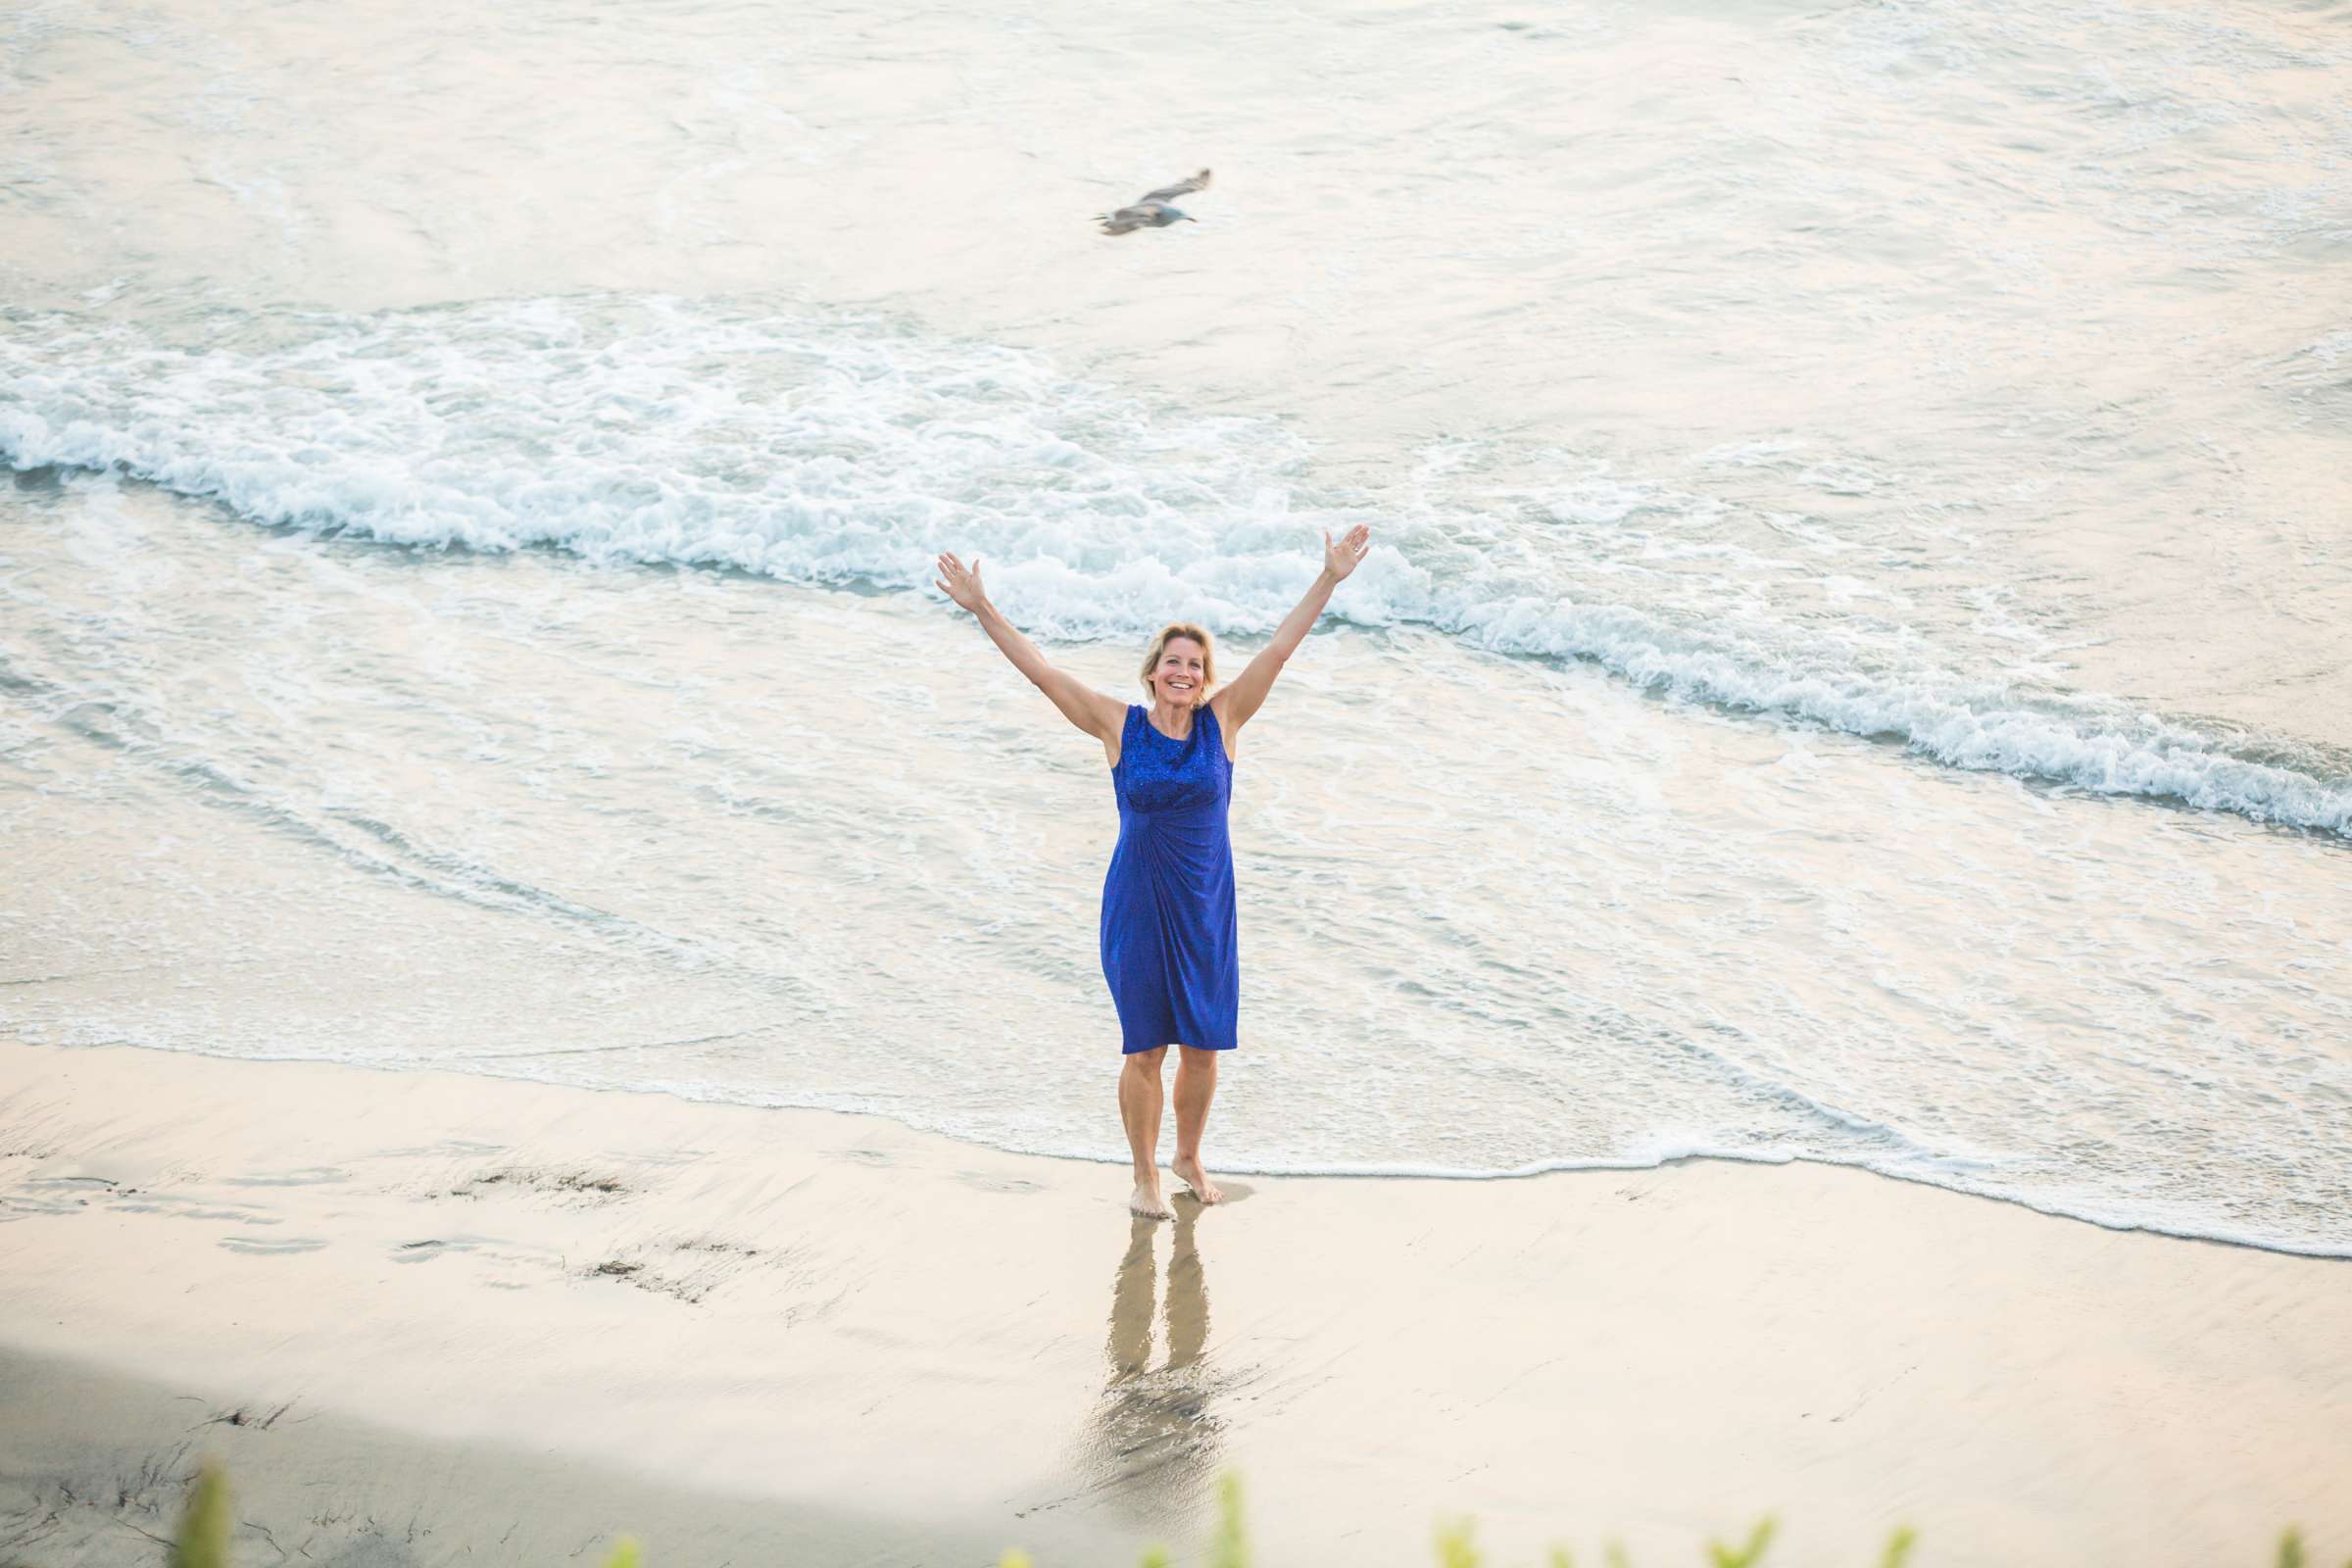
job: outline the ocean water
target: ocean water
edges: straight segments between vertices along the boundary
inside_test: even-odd
[[[1234,811],[1243,904],[1244,1029],[1211,1132],[1224,1170],[1489,1176],[1706,1156],[1841,1161],[2106,1224],[2352,1256],[2352,11],[2339,4],[1460,4],[1187,11],[641,8],[19,6],[0,20],[0,1027],[21,1038],[476,1072],[763,1104],[857,1109],[1008,1149],[1122,1160],[1095,906],[1116,820],[1100,759],[927,584],[937,550],[977,555],[1004,610],[1103,690],[1126,691],[1150,629],[1197,617],[1246,655],[1312,576],[1322,530],[1369,523],[1376,546],[1244,741]],[[1206,163],[1199,223],[1108,241],[1086,217]]]

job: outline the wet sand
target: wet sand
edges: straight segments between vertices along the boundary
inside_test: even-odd
[[[1243,1473],[1266,1562],[1425,1563],[1434,1520],[1467,1512],[1504,1558],[1621,1538],[1642,1563],[1691,1561],[1699,1542],[1777,1512],[1787,1563],[1865,1562],[1898,1522],[1922,1532],[1920,1563],[2258,1562],[2293,1521],[2327,1561],[2352,1550],[2352,1265],[2103,1229],[1842,1168],[1707,1163],[1496,1183],[1246,1179],[1228,1206],[1156,1227],[1130,1222],[1116,1169],[1003,1154],[855,1116],[747,1108],[444,1075],[0,1043],[0,1560],[58,1564],[149,1561],[193,1456],[217,1451],[234,1470],[245,1562],[551,1560],[632,1531],[659,1564],[979,1562],[1017,1543],[1051,1565],[1128,1561],[1147,1541],[1198,1549],[1223,1470]]]

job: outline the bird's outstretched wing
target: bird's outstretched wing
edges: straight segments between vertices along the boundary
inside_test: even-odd
[[[1168,186],[1151,191],[1140,198],[1138,204],[1168,201],[1208,188],[1211,182],[1211,170],[1203,169],[1192,177]]]

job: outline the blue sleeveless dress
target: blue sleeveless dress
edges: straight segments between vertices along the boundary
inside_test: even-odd
[[[1152,726],[1142,706],[1129,706],[1124,723],[1119,760],[1111,774],[1120,813],[1120,832],[1103,887],[1101,919],[1102,965],[1120,1018],[1125,1054],[1173,1044],[1225,1051],[1236,1047],[1239,985],[1236,900],[1228,820],[1232,769],[1215,713],[1205,705],[1196,710],[1189,738],[1174,741]]]

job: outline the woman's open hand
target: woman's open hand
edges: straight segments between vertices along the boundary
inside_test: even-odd
[[[939,573],[936,583],[958,607],[975,613],[986,598],[980,575],[980,561],[976,557],[968,569],[954,553],[943,553],[936,559],[936,567]]]
[[[1359,523],[1335,544],[1327,529],[1324,534],[1325,553],[1324,573],[1335,583],[1346,579],[1363,560],[1369,549],[1369,527]]]

